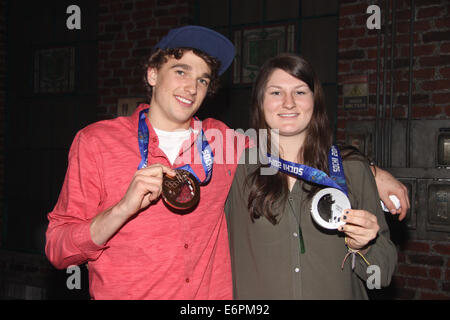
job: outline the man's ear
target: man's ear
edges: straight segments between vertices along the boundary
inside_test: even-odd
[[[156,85],[157,75],[157,69],[152,67],[149,67],[147,70],[147,80],[150,86],[154,86]]]

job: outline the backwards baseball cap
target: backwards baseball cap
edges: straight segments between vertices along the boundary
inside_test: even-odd
[[[223,74],[233,61],[235,54],[235,47],[226,37],[219,33],[210,29],[204,27],[191,25],[170,30],[168,34],[159,41],[155,46],[155,48],[165,49],[172,48],[184,48],[182,47],[192,48],[200,50],[214,58],[218,59],[221,63],[219,70],[219,75]]]

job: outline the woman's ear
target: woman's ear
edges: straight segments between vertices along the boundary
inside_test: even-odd
[[[157,69],[152,67],[149,67],[147,71],[147,80],[150,86],[154,86],[156,85],[157,75]]]

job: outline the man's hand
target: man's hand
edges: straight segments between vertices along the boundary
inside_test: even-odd
[[[150,166],[139,170],[135,174],[124,197],[117,205],[120,211],[131,217],[139,211],[148,207],[152,201],[158,199],[162,191],[163,174],[167,174],[171,176],[175,176],[175,170],[161,164],[154,164]]]
[[[399,214],[399,219],[400,221],[404,219],[410,207],[410,202],[408,196],[408,190],[405,185],[404,185],[394,177],[390,173],[376,166],[375,171],[375,179],[379,194],[380,198],[392,214]],[[400,209],[396,209],[394,204],[389,197],[391,195],[395,195],[399,199],[400,203]]]
[[[155,164],[145,168],[141,169],[136,172],[123,198],[114,206],[100,213],[93,218],[90,225],[90,232],[92,241],[98,245],[102,245],[108,241],[129,219],[141,210],[146,208],[155,200],[160,196],[162,189],[163,174],[175,175],[175,170],[160,164]]]

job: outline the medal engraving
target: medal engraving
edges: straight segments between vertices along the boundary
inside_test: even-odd
[[[312,216],[315,222],[321,226],[327,229],[336,229],[342,225],[346,223],[341,220],[342,212],[346,209],[351,209],[351,205],[349,200],[347,196],[341,191],[337,189],[333,188],[326,188],[321,190],[313,197],[311,211]]]
[[[193,209],[198,204],[200,197],[200,188],[197,180],[189,171],[181,169],[176,170],[176,176],[172,177],[166,175],[163,177],[162,196],[165,202],[172,211],[179,213],[187,213],[186,211]]]

